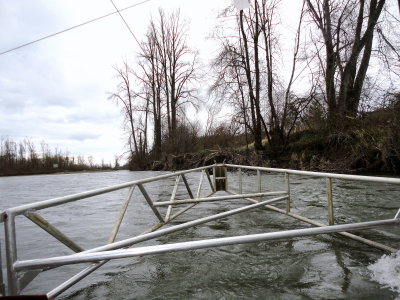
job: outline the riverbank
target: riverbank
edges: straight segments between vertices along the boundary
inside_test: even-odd
[[[246,151],[240,150],[227,149],[223,150],[210,150],[203,153],[193,153],[176,156],[172,155],[167,155],[163,161],[155,161],[149,169],[156,171],[162,170],[165,171],[172,171],[188,169],[209,165],[216,163],[222,163],[278,168],[286,168],[303,170],[320,171],[339,173],[366,173],[371,172],[380,173],[375,171],[370,171],[360,168],[351,168],[346,160],[338,161],[339,160],[332,161],[328,158],[314,155],[310,158],[306,152],[297,153],[297,152],[286,153],[279,156],[269,156],[268,153],[257,153],[251,150]]]
[[[322,131],[317,132],[313,131],[303,132],[292,135],[290,142],[284,150],[273,152],[266,145],[266,150],[257,152],[252,149],[237,149],[229,148],[218,150],[206,150],[180,155],[165,155],[163,159],[152,163],[148,169],[153,170],[180,170],[193,168],[216,163],[227,163],[245,165],[281,168],[340,173],[355,174],[400,175],[400,158],[394,145],[378,133],[374,136],[369,132],[359,130],[345,133],[328,134]]]

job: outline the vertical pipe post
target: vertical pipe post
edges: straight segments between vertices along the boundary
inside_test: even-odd
[[[287,173],[285,173],[285,178],[287,186],[287,190],[288,198],[286,200],[286,213],[290,213],[291,206],[290,191],[290,181],[289,174]]]
[[[14,269],[14,264],[17,260],[17,250],[16,239],[15,220],[15,216],[10,213],[4,213],[5,235],[6,260],[7,265],[8,287],[7,295],[18,295],[18,279],[17,274]]]
[[[209,174],[208,169],[204,170],[207,177],[209,183],[212,190],[212,192],[216,192],[216,187],[214,183],[212,182]],[[213,167],[213,171],[215,175],[215,167]]]
[[[213,184],[214,190],[212,191],[217,191],[217,182],[216,178],[217,176],[216,172],[217,174],[217,169],[215,165],[213,167]]]
[[[227,191],[227,169],[225,165],[217,165],[219,166],[214,166],[214,184],[216,191]]]
[[[258,187],[258,191],[260,194],[262,190],[261,185],[261,171],[259,170],[257,170],[257,175]]]
[[[239,178],[239,194],[242,194],[243,193],[242,188],[243,183],[242,180],[242,169],[240,168],[238,168]]]
[[[228,181],[228,174],[227,167],[224,165],[223,167],[225,179],[225,191],[228,191],[229,190]]]
[[[0,296],[5,296],[5,288],[3,274],[2,265],[1,248],[1,240],[0,242]]]
[[[333,202],[333,195],[332,182],[332,178],[328,177],[326,178],[327,190],[328,209],[328,223],[329,225],[333,225],[334,223]]]

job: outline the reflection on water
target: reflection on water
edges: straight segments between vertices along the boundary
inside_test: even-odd
[[[371,298],[392,299],[399,295],[400,255],[383,256],[382,252],[351,240],[331,235],[323,235],[314,237],[240,245],[128,259],[110,262],[83,280],[59,298],[64,299],[317,299]],[[158,172],[118,172],[46,175],[0,178],[1,209],[35,201],[43,200],[162,174]],[[44,210],[41,214],[85,249],[104,244],[107,240],[127,191],[123,190],[65,205]],[[336,223],[358,222],[393,217],[399,206],[398,198],[400,187],[391,185],[349,182],[334,180],[334,213]],[[308,225],[282,215],[263,209],[257,209],[164,236],[139,245],[153,245],[200,239],[304,228]],[[326,190],[325,180],[291,175],[292,211],[320,222],[327,223]],[[60,244],[22,216],[17,221],[18,257],[22,259],[69,254],[70,250]],[[119,240],[144,232],[157,222],[140,193],[136,189],[117,238]],[[67,266],[41,274],[24,292],[29,293],[42,293],[50,290],[81,270],[83,266]],[[201,217],[240,207],[243,203],[239,199],[228,202],[201,204],[174,220],[171,225],[176,225]],[[359,233],[364,237],[383,243],[395,248],[400,248],[400,228],[380,228]],[[165,201],[170,199],[175,179],[171,178],[161,183],[144,184],[153,201]],[[281,190],[285,188],[283,175],[262,174],[262,188],[266,191]],[[258,187],[254,175],[243,175],[244,193],[256,191]],[[196,192],[200,174],[196,173],[186,177],[192,185],[192,193]],[[183,199],[189,197],[181,181],[176,198]],[[228,182],[232,190],[237,189],[237,174],[232,174]],[[202,195],[210,193],[209,188]]]

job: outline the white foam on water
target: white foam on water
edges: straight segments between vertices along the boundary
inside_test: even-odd
[[[395,299],[400,299],[400,250],[399,252],[388,255],[384,255],[380,258],[374,263],[368,266],[368,269],[371,273],[371,278],[375,281],[379,283],[393,291],[398,293],[397,298]]]

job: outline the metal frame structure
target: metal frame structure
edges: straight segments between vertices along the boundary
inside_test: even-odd
[[[6,289],[3,279],[3,272],[0,272],[0,294],[5,295],[17,295],[41,272],[69,264],[91,263],[80,272],[46,294],[49,299],[57,296],[112,259],[158,254],[246,243],[250,243],[330,233],[337,233],[388,252],[395,252],[399,250],[388,246],[368,240],[347,232],[348,231],[366,229],[381,226],[400,226],[400,208],[393,219],[378,220],[359,223],[335,225],[333,203],[333,179],[400,184],[400,179],[392,178],[349,175],[281,169],[222,164],[217,164],[130,182],[114,186],[38,202],[7,209],[1,213],[0,222],[4,222],[5,237],[6,263],[8,283]],[[107,245],[85,250],[37,213],[40,210],[115,191],[127,188],[127,195],[121,207]],[[281,213],[317,227],[284,231],[219,238],[143,247],[129,248],[133,245],[178,231],[260,207]],[[299,175],[326,178],[327,200],[327,224],[323,224],[291,212],[291,200],[290,175]],[[24,216],[76,253],[70,255],[18,261],[17,250],[15,217],[20,215]],[[124,240],[116,241],[117,234],[137,186],[159,223],[144,233]],[[252,203],[238,208],[184,223],[159,229],[198,204],[205,202],[228,201],[234,199],[241,199]],[[147,183],[168,179],[175,176],[175,183],[169,201],[154,201],[143,186]],[[281,191],[262,192],[262,172],[284,174],[286,183]],[[243,181],[242,174],[244,170],[256,172],[257,191],[250,193],[243,193]],[[200,176],[195,195],[186,177],[187,173],[199,173]],[[188,199],[176,199],[178,187],[182,180],[188,195]],[[229,188],[229,176],[238,176],[238,193],[232,192]],[[204,187],[203,180],[207,179],[211,192],[207,197],[201,196]],[[285,210],[272,205],[278,202],[285,202]],[[159,207],[166,207],[165,217],[161,213]],[[224,191],[227,195],[213,195],[219,191]],[[173,209],[184,207],[173,214]]]

